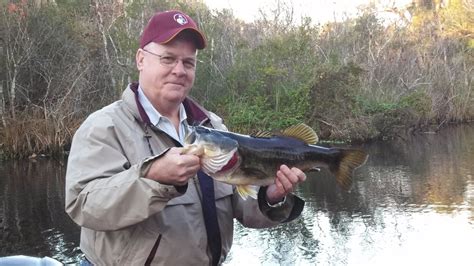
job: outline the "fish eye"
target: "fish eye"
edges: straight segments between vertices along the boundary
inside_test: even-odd
[[[217,146],[209,144],[205,144],[204,147],[206,150],[213,151],[217,150],[218,148]]]

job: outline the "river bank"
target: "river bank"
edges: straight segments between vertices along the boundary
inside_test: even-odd
[[[67,154],[75,131],[83,120],[71,120],[60,124],[53,121],[49,121],[37,119],[26,119],[19,122],[10,122],[8,128],[2,128],[0,135],[0,160],[27,158],[35,159],[38,156],[59,158]],[[462,125],[469,125],[474,124],[472,121],[461,123],[421,124],[407,123],[406,121],[413,121],[413,118],[410,120],[386,116],[382,118],[375,116],[371,118],[376,121],[368,125],[367,120],[354,120],[351,128],[346,128],[350,125],[344,125],[330,124],[320,119],[316,120],[316,126],[312,125],[320,138],[320,142],[339,143],[365,143],[377,140],[406,139],[412,135],[421,134],[435,134],[442,129]],[[227,125],[232,132],[234,128],[239,128],[239,133],[250,133],[255,132],[256,127],[260,130],[261,126],[257,124],[248,126],[236,125],[231,123]],[[228,119],[232,122],[234,119]]]

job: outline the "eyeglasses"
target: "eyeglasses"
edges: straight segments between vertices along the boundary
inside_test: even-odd
[[[160,55],[149,51],[144,49],[141,49],[144,51],[150,54],[159,58],[159,61],[161,65],[169,68],[173,68],[177,65],[180,60],[180,59],[174,56],[168,55]],[[194,59],[181,59],[183,65],[186,70],[194,70],[196,67],[196,60]]]

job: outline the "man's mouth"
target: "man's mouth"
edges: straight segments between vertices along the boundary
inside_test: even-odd
[[[184,83],[178,82],[168,82],[168,84],[179,86],[185,87],[184,86],[186,85]]]

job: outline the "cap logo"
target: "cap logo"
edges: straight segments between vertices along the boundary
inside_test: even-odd
[[[184,15],[178,13],[173,16],[173,17],[176,22],[181,25],[184,25],[188,23],[188,21]]]

